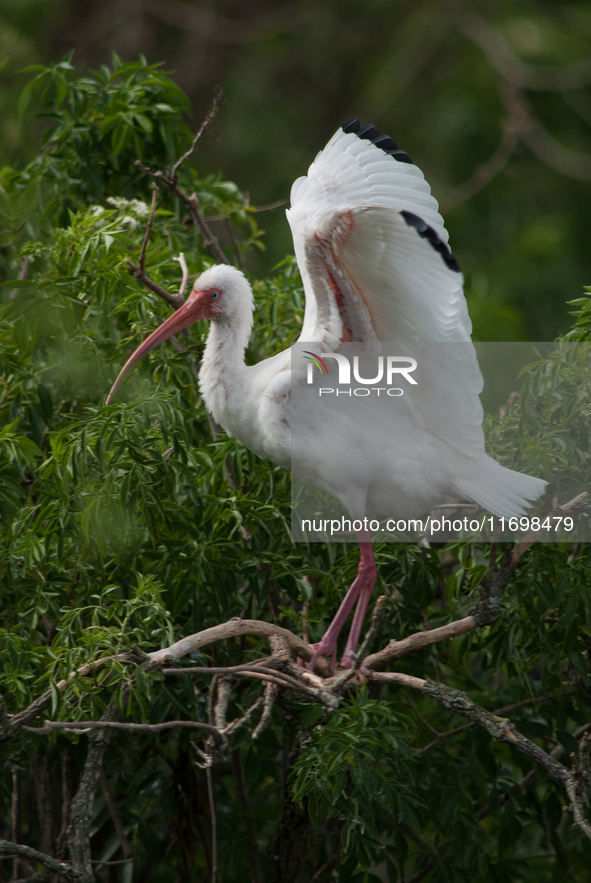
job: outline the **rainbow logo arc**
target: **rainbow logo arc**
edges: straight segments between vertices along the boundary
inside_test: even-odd
[[[326,365],[320,356],[309,351],[303,351],[307,354],[303,356],[306,360],[314,364],[320,370],[321,374],[328,374],[328,370]]]

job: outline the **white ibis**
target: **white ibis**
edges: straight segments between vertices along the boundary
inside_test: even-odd
[[[305,316],[300,341],[314,342],[307,350],[327,356],[351,340],[378,350],[383,342],[410,342],[420,347],[427,382],[413,388],[413,398],[381,414],[381,422],[374,427],[361,426],[340,410],[331,436],[326,413],[318,410],[307,415],[310,455],[298,458],[297,474],[337,497],[355,519],[371,512],[388,518],[395,508],[412,518],[448,501],[473,501],[499,516],[518,516],[543,492],[546,481],[506,469],[485,454],[480,397],[482,381],[470,335],[471,325],[463,292],[463,278],[447,244],[448,235],[425,177],[393,140],[354,119],[339,130],[292,189],[288,215],[306,298]],[[207,409],[225,430],[261,457],[291,469],[292,389],[305,364],[300,357],[293,366],[290,348],[253,366],[245,366],[244,355],[252,327],[253,293],[245,275],[233,266],[217,265],[202,273],[185,303],[138,347],[121,371],[109,395],[108,404],[130,370],[147,352],[201,318],[212,320],[198,380]],[[322,640],[315,647],[315,656],[330,653],[334,667],[338,634],[354,604],[358,601],[342,664],[350,666],[377,573],[370,534],[361,531],[359,572]],[[442,359],[440,346],[450,342],[458,345]]]

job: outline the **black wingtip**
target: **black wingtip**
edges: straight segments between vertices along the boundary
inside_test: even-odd
[[[376,127],[370,124],[365,126],[364,126],[356,133],[359,138],[364,140],[373,141],[379,137],[380,137],[380,134]]]
[[[347,134],[350,133],[357,134],[361,126],[360,121],[356,118],[354,118],[342,125],[342,131]]]
[[[370,141],[384,153],[393,157],[396,161],[410,164],[414,164],[412,160],[408,154],[399,148],[395,141],[387,135],[381,135],[377,128],[371,124],[361,127],[360,121],[355,118],[342,125],[342,131],[346,134],[356,134],[358,138]]]
[[[460,272],[459,266],[448,245],[442,241],[434,229],[427,224],[424,220],[417,215],[407,210],[402,210],[400,213],[404,219],[408,226],[415,228],[421,238],[425,238],[431,245],[441,256],[447,266],[454,272]]]

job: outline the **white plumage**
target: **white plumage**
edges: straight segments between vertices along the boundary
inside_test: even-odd
[[[544,491],[545,481],[506,469],[485,454],[481,400],[482,379],[470,337],[471,325],[463,292],[463,278],[447,245],[448,237],[436,202],[422,173],[390,139],[354,121],[339,130],[291,190],[291,207],[287,212],[307,301],[301,338],[317,353],[345,352],[355,342],[378,354],[385,344],[418,359],[420,380],[389,410],[367,401],[363,425],[325,399],[298,416],[297,434],[293,434],[292,386],[304,382],[305,365],[300,356],[293,364],[289,349],[252,367],[244,365],[244,351],[250,337],[254,304],[251,287],[240,270],[221,264],[202,273],[185,305],[147,339],[128,361],[111,392],[112,396],[131,367],[158,343],[200,318],[212,319],[200,375],[200,387],[206,404],[216,421],[254,452],[288,469],[336,496],[355,517],[367,515],[415,517],[444,502],[472,500],[497,515],[517,516]],[[329,631],[317,647],[317,653],[335,652],[337,633],[357,597],[361,596],[346,652],[354,650],[376,572],[368,536],[360,536],[362,555],[359,574]],[[308,440],[305,448],[295,445],[292,459],[292,442],[296,436]]]

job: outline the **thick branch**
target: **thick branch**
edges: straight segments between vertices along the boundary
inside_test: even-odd
[[[479,706],[464,693],[446,685],[398,673],[375,672],[369,676],[372,681],[393,683],[419,690],[450,710],[466,718],[487,730],[494,740],[507,743],[542,767],[552,779],[566,790],[573,813],[574,824],[578,827],[591,839],[591,826],[584,816],[583,809],[583,801],[576,771],[570,771],[549,754],[518,732],[511,721],[486,710]]]
[[[50,870],[59,876],[60,880],[73,881],[82,880],[81,875],[71,867],[37,850],[27,846],[0,839],[0,856],[10,857],[17,856],[35,863],[42,863]]]
[[[87,758],[77,794],[72,802],[68,833],[71,858],[73,867],[79,872],[82,883],[94,883],[95,879],[92,868],[90,838],[95,792],[101,770],[104,753],[110,737],[108,730],[104,729],[90,736]],[[118,717],[118,711],[112,698],[102,717],[102,722],[110,722]]]
[[[399,641],[391,640],[387,646],[381,650],[366,657],[363,661],[363,665],[370,670],[374,670],[393,660],[398,659],[414,651],[443,640],[462,635],[476,628],[478,624],[474,616],[471,615],[437,628],[419,632]]]
[[[286,638],[292,651],[302,658],[309,659],[313,654],[313,648],[301,638],[286,629],[264,621],[250,620],[235,618],[227,622],[204,630],[181,639],[170,646],[148,654],[153,663],[158,666],[162,663],[170,663],[207,644],[242,635],[250,635],[267,638],[273,635],[280,635]],[[320,657],[315,664],[320,672],[327,675],[331,672],[328,660]]]

